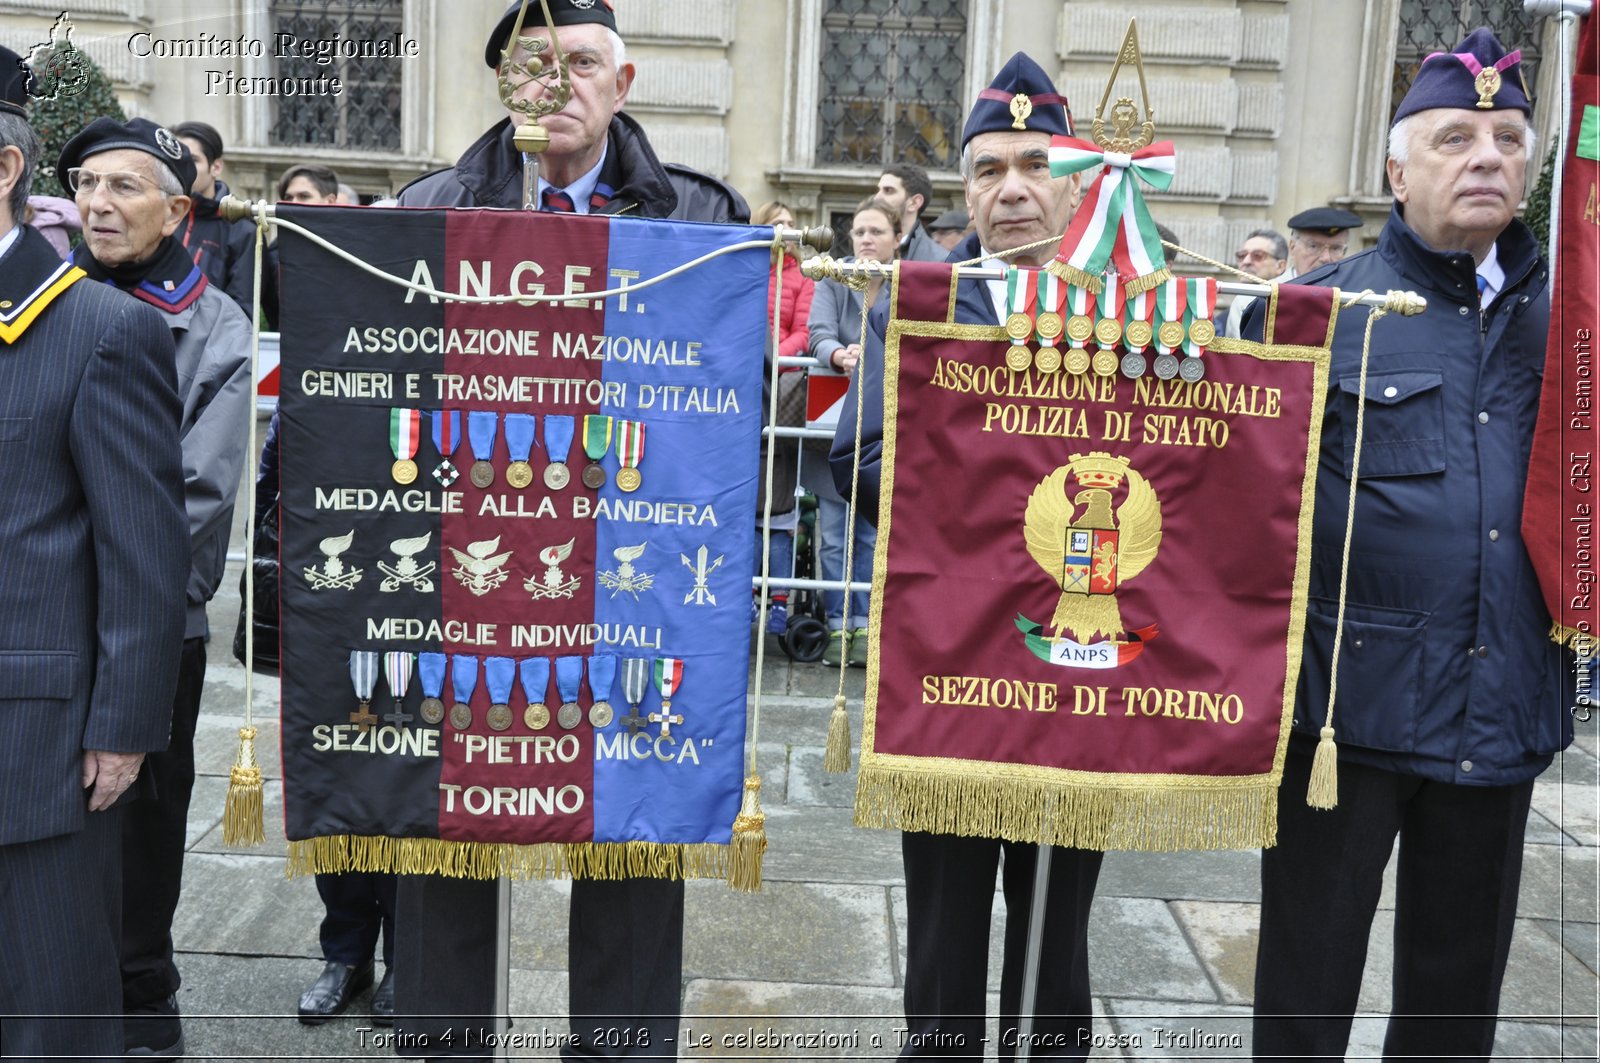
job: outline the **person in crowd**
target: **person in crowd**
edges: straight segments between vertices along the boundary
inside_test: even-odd
[[[981,1060],[984,1055],[990,920],[998,865],[1007,910],[1000,987],[1000,1059],[1012,1058],[1021,1000],[1037,845],[994,839],[908,831],[902,833],[907,907],[905,1002],[908,1032],[901,1056]],[[1020,52],[1011,58],[972,107],[963,131],[961,165],[966,204],[977,232],[950,254],[954,261],[981,259],[992,268],[1007,264],[994,254],[1040,242],[1044,245],[1009,257],[1011,263],[1041,267],[1051,260],[1081,195],[1079,177],[1051,178],[1047,159],[1051,138],[1073,133],[1067,103],[1035,60]],[[1085,1059],[1092,1045],[1087,926],[1102,853],[1053,846],[1042,927],[1043,956],[1033,1025],[1035,1058]],[[865,356],[854,375],[830,455],[836,486],[848,489],[855,465],[857,403],[861,411],[860,505],[863,517],[876,523],[883,438],[883,345],[888,309],[881,304],[872,314]],[[956,322],[999,326],[1007,299],[1004,280],[962,279],[956,287]],[[1033,104],[1019,131],[1009,104],[1020,94]]]
[[[768,320],[772,321],[776,310],[777,343],[776,352],[779,357],[805,356],[808,352],[808,322],[815,284],[801,273],[799,243],[786,240],[781,249],[774,249],[774,270],[769,279]],[[794,496],[800,451],[794,440],[775,440],[773,444],[772,467],[773,499],[770,526],[768,574],[773,579],[788,579],[794,574],[794,532],[798,515]],[[806,372],[799,366],[779,369],[778,424],[787,427],[804,426]],[[775,200],[763,204],[752,213],[751,224],[794,228],[794,216],[788,205]],[[769,634],[784,635],[788,628],[788,591],[777,587],[769,597],[766,629]],[[759,531],[764,514],[765,490],[758,494],[757,526]],[[753,620],[759,620],[759,597],[753,600]],[[761,557],[759,549],[755,557],[756,576],[760,574]],[[761,475],[767,475],[766,453],[762,454]]]
[[[963,240],[970,230],[970,219],[967,212],[960,208],[953,208],[940,215],[928,227],[933,239],[948,252]]]
[[[183,1037],[175,996],[181,980],[173,959],[172,920],[180,895],[189,801],[195,778],[194,739],[206,671],[207,605],[221,583],[243,464],[250,394],[250,324],[238,307],[207,275],[174,235],[190,216],[196,162],[174,133],[142,117],[124,123],[103,117],[89,124],[65,144],[56,168],[59,181],[75,197],[85,235],[72,260],[92,279],[110,285],[159,310],[174,342],[182,411],[180,433],[191,557],[186,586],[187,611],[169,747],[146,757],[145,773],[156,789],[152,799],[132,801],[125,814],[123,837],[123,917],[121,962],[127,1047],[130,1054],[170,1057],[183,1054]]]
[[[1238,268],[1262,280],[1273,280],[1285,271],[1288,260],[1288,241],[1278,231],[1263,228],[1251,231],[1234,255]]]
[[[896,229],[901,234],[898,252],[898,258],[917,261],[943,261],[948,250],[937,242],[922,225],[921,216],[932,197],[932,184],[926,171],[915,163],[901,162],[887,166],[879,177],[876,197],[897,213]]]
[[[876,536],[874,525],[850,512],[846,488],[836,488],[826,460],[828,444],[807,445],[800,482],[817,496],[820,575],[825,582],[845,580],[846,543],[853,538],[851,582],[870,583]],[[861,333],[863,304],[870,307],[887,298],[888,284],[875,276],[863,292],[834,280],[819,281],[810,316],[810,352],[828,371],[853,375],[862,355]],[[853,667],[866,667],[869,593],[826,590],[823,595],[828,637],[822,663],[836,667],[845,659]],[[893,262],[902,242],[899,234],[900,216],[890,204],[875,195],[859,203],[853,215],[850,232],[853,254],[847,261]]]
[[[746,222],[749,208],[738,192],[712,177],[659,161],[642,127],[623,111],[635,74],[610,4],[582,0],[549,0],[553,29],[545,26],[542,8],[530,3],[519,41],[510,40],[522,3],[511,2],[488,36],[483,57],[491,72],[498,72],[508,45],[515,101],[535,101],[545,90],[544,82],[518,72],[537,48],[547,62],[554,57],[548,40],[553,31],[569,65],[573,94],[564,109],[541,120],[550,135],[550,147],[541,155],[536,198],[546,210],[720,222]],[[564,1059],[674,1058],[681,1005],[684,891],[682,880],[647,878],[604,880],[582,878],[572,883],[568,929],[570,1037],[560,1050]],[[398,889],[396,1031],[429,1058],[487,1057],[490,1053],[479,1032],[493,1027],[494,961],[498,932],[495,882],[430,876],[404,876]],[[523,160],[511,137],[528,116],[514,109],[469,146],[454,166],[419,178],[400,193],[400,206],[523,207]]]
[[[1536,238],[1516,216],[1535,148],[1520,62],[1487,29],[1477,29],[1451,51],[1428,56],[1394,114],[1386,167],[1395,202],[1374,249],[1301,275],[1297,282],[1349,291],[1411,289],[1427,298],[1424,314],[1383,320],[1364,360],[1362,328],[1341,328],[1335,336],[1316,487],[1306,646],[1280,794],[1277,844],[1261,855],[1262,904],[1255,987],[1254,1049],[1257,1060],[1344,1058],[1386,865],[1396,859],[1391,1010],[1383,1057],[1487,1061],[1493,1049],[1499,1000],[1517,908],[1525,828],[1535,778],[1573,737],[1561,690],[1564,651],[1548,637],[1551,622],[1523,541],[1521,517],[1549,321],[1548,270]],[[1314,754],[1336,755],[1337,804],[1330,809],[1307,807]],[[1345,590],[1335,706],[1328,715],[1340,590]],[[1360,403],[1366,406],[1358,468],[1350,444]],[[1246,337],[1261,335],[1260,305],[1245,320]],[[1355,480],[1353,525],[1345,519]]]
[[[130,791],[154,799],[145,758],[167,748],[184,639],[185,583],[191,578],[173,333],[157,309],[86,277],[22,219],[39,161],[40,141],[26,119],[26,71],[17,55],[0,46],[0,424],[5,458],[0,468],[0,810],[0,933],[7,954],[0,989],[4,1052],[20,1058],[119,1058],[124,1052],[119,946],[123,931],[122,862]],[[177,178],[156,179],[153,166],[103,156],[88,182],[102,198],[166,200]]]
[[[1309,273],[1318,266],[1342,260],[1348,252],[1351,232],[1360,229],[1363,224],[1361,217],[1351,211],[1332,207],[1314,207],[1300,212],[1289,219],[1288,225],[1290,230],[1289,253],[1290,272],[1283,279]]]
[[[189,150],[195,161],[195,180],[189,191],[191,206],[189,214],[174,236],[191,254],[213,285],[234,299],[249,319],[253,313],[253,290],[255,227],[249,220],[227,221],[218,215],[218,204],[231,191],[222,179],[224,146],[220,133],[208,123],[188,120],[173,127],[172,131]]]
[[[81,232],[81,222],[74,201],[63,197],[35,194],[28,196],[24,221],[48,241],[64,259],[70,256],[73,242]]]

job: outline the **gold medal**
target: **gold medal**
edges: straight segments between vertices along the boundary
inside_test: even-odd
[[[1163,346],[1174,348],[1181,345],[1185,337],[1185,331],[1180,321],[1166,321],[1160,327],[1157,333],[1158,339]]]
[[[629,467],[620,468],[615,478],[617,487],[624,492],[635,492],[641,485],[643,479],[637,469]]]
[[[1114,318],[1103,318],[1095,326],[1094,333],[1096,341],[1103,347],[1107,348],[1115,346],[1120,342],[1122,335],[1122,329],[1120,321]]]
[[[1069,373],[1075,376],[1082,376],[1090,368],[1090,357],[1084,349],[1069,349],[1064,356],[1064,366]]]
[[[557,712],[557,721],[561,728],[571,730],[577,727],[583,718],[582,709],[574,702],[562,703]]]
[[[597,701],[591,707],[588,714],[591,725],[597,729],[602,729],[611,723],[614,717],[612,706],[606,701]]]
[[[1115,353],[1110,350],[1103,349],[1096,352],[1091,363],[1093,371],[1099,376],[1112,376],[1119,370],[1120,360]]]
[[[1060,351],[1055,346],[1047,346],[1039,349],[1034,355],[1033,361],[1035,369],[1043,373],[1052,374],[1060,370],[1062,363],[1062,357]]]
[[[532,483],[533,475],[530,465],[524,461],[514,461],[509,464],[505,473],[505,478],[508,485],[515,489],[521,490],[527,487]]]
[[[419,714],[423,721],[431,725],[437,725],[444,719],[445,711],[442,701],[438,698],[428,697],[421,702],[419,709]]]
[[[1069,339],[1076,343],[1082,343],[1088,340],[1094,333],[1094,326],[1091,320],[1085,315],[1074,315],[1066,322],[1066,333]]]
[[[1502,81],[1500,71],[1491,65],[1480,70],[1475,79],[1474,86],[1479,95],[1479,99],[1476,104],[1477,109],[1493,109],[1493,98],[1501,87]]]
[[[494,473],[492,464],[484,460],[479,460],[474,462],[469,471],[469,477],[473,485],[481,489],[486,489],[492,486],[494,481]]]
[[[1033,323],[1027,314],[1018,312],[1010,314],[1005,323],[1005,329],[1008,336],[1019,343],[1028,339],[1033,330]]]
[[[530,729],[536,731],[542,730],[548,726],[550,719],[549,709],[543,703],[531,703],[527,707],[524,714],[524,723]]]
[[[1191,322],[1188,332],[1189,338],[1200,346],[1207,346],[1215,340],[1216,331],[1212,322],[1202,318],[1198,318]]]
[[[468,704],[457,702],[450,710],[449,717],[451,725],[458,730],[466,730],[472,725],[472,713]]]
[[[1045,339],[1055,339],[1061,335],[1064,323],[1059,313],[1046,311],[1039,314],[1036,325],[1037,333]]]
[[[1026,346],[1018,345],[1013,345],[1007,349],[1005,358],[1008,368],[1015,372],[1025,372],[1033,362],[1033,354]]]
[[[570,483],[571,477],[570,471],[567,465],[561,462],[553,462],[546,466],[543,475],[544,482],[549,490],[562,490]]]
[[[486,720],[491,730],[502,731],[506,730],[511,726],[513,719],[509,706],[504,704],[493,704],[486,715]]]
[[[395,481],[402,485],[408,485],[416,481],[418,474],[418,468],[415,462],[409,459],[402,459],[393,463],[392,470],[392,475]]]
[[[1125,334],[1128,345],[1138,347],[1148,346],[1153,336],[1153,330],[1149,322],[1139,319],[1128,322],[1125,330]]]

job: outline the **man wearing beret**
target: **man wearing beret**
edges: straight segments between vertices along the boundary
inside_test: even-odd
[[[901,1056],[979,1060],[983,1059],[990,923],[997,868],[1002,872],[1007,915],[1000,987],[1000,1059],[1014,1057],[1037,846],[995,839],[906,831],[901,835],[907,899],[906,1040]],[[1072,121],[1066,100],[1035,61],[1020,52],[1012,57],[975,103],[963,131],[961,165],[966,205],[977,231],[949,254],[949,262],[983,258],[985,266],[1043,266],[1051,260],[1080,197],[1079,178],[1052,178],[1047,158],[1052,136],[1072,135]],[[1090,995],[1086,928],[1102,857],[1101,852],[1054,847],[1051,860],[1033,1033],[1040,1039],[1030,1048],[1034,1058],[1085,1059],[1090,1048]],[[861,403],[862,423],[859,504],[862,516],[876,524],[881,470],[883,405],[882,382],[886,305],[872,314],[867,350],[850,388],[830,456],[835,481],[846,496],[851,489],[857,401]],[[957,285],[956,322],[999,326],[1005,314],[1006,282],[963,280]],[[1029,98],[1025,128],[1016,130],[1011,103],[1019,94]],[[1029,252],[999,259],[997,253],[1043,241],[1051,241]]]
[[[22,220],[40,145],[27,120],[19,57],[0,47],[0,857],[0,937],[6,953],[0,983],[0,1035],[6,1056],[111,1059],[123,1055],[122,992],[118,971],[124,798],[148,754],[167,746],[183,628],[183,587],[188,558],[172,337],[156,310],[86,277]]]
[[[1450,52],[1428,56],[1395,115],[1386,166],[1396,202],[1375,249],[1307,273],[1300,282],[1355,290],[1413,289],[1428,299],[1425,314],[1387,317],[1374,329],[1364,391],[1360,382],[1363,330],[1358,319],[1342,322],[1335,337],[1317,480],[1305,653],[1280,799],[1278,845],[1263,852],[1261,924],[1255,990],[1254,1050],[1258,1060],[1344,1058],[1383,876],[1398,837],[1391,1012],[1384,1058],[1487,1059],[1492,1051],[1501,985],[1512,935],[1532,781],[1573,737],[1560,693],[1563,659],[1519,530],[1548,326],[1547,269],[1531,231],[1515,217],[1534,147],[1519,58],[1481,28]],[[1337,742],[1337,805],[1328,811],[1307,807],[1308,780],[1319,737]],[[1327,724],[1351,473],[1357,480],[1335,707]],[[1245,335],[1260,335],[1260,303],[1245,322]],[[1359,465],[1354,450],[1360,404],[1365,407]]]
[[[609,0],[549,0],[555,35],[567,63],[573,93],[564,109],[539,120],[551,136],[548,150],[538,157],[537,201],[543,210],[718,222],[747,222],[749,209],[737,191],[710,176],[659,161],[642,128],[622,111],[635,76]],[[680,880],[636,878],[611,881],[582,879],[572,882],[568,929],[570,1039],[560,1048],[563,1059],[675,1059],[681,1002],[684,883]],[[488,1058],[482,1032],[493,1028],[496,941],[502,931],[496,918],[496,882],[431,876],[402,876],[398,898],[397,932],[396,1029],[429,1058]],[[529,117],[514,110],[466,150],[454,167],[424,176],[401,191],[400,206],[523,207],[524,162],[511,137]],[[502,49],[511,44],[509,75],[518,101],[536,101],[545,90],[545,80],[529,78],[524,67],[536,52],[549,70],[554,60],[539,0],[530,0],[519,40],[509,42],[522,3],[511,2],[485,42],[485,62],[493,72],[502,65]]]
[[[128,1053],[165,1058],[182,1054],[183,1040],[174,997],[180,981],[172,956],[171,924],[179,896],[189,800],[195,777],[193,743],[206,666],[207,604],[221,582],[244,456],[250,389],[250,324],[236,303],[211,281],[173,232],[187,220],[196,167],[188,148],[170,131],[142,117],[124,123],[101,117],[66,143],[58,163],[58,179],[76,199],[85,238],[73,260],[92,279],[115,287],[159,311],[175,345],[181,416],[180,431],[191,558],[185,587],[187,611],[176,697],[172,706],[170,746],[147,759],[145,771],[154,791],[131,803],[124,824],[122,975]]]
[[[1320,265],[1341,261],[1348,252],[1350,231],[1361,228],[1363,223],[1360,216],[1350,211],[1332,207],[1315,207],[1300,212],[1289,219],[1288,224],[1291,234],[1289,244],[1290,271],[1284,279],[1309,273]]]

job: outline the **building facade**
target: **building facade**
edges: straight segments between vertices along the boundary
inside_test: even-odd
[[[626,108],[642,121],[661,156],[726,178],[755,205],[772,197],[788,201],[802,223],[841,221],[893,160],[918,161],[935,177],[933,214],[960,201],[957,149],[966,107],[1010,53],[1026,50],[1055,74],[1081,128],[1087,130],[1131,16],[1136,16],[1158,136],[1178,143],[1178,174],[1170,191],[1149,195],[1152,210],[1188,247],[1224,262],[1251,228],[1275,227],[1308,205],[1347,205],[1370,220],[1364,235],[1371,240],[1389,207],[1382,166],[1390,114],[1424,56],[1454,43],[1473,25],[1488,24],[1529,59],[1541,143],[1548,145],[1561,66],[1553,24],[1526,16],[1513,0],[614,0],[630,58],[640,70]],[[367,197],[390,194],[417,174],[448,164],[503,112],[482,55],[486,32],[504,8],[495,0],[0,0],[0,41],[26,55],[65,7],[74,27],[72,41],[106,69],[128,111],[168,123],[197,118],[215,125],[226,139],[226,177],[237,193],[267,195],[285,166],[321,161]],[[1140,96],[1138,79],[1125,67],[1115,95]]]

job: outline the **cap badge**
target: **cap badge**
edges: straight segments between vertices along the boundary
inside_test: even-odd
[[[1028,117],[1032,115],[1033,107],[1031,98],[1025,93],[1017,93],[1010,101],[1009,108],[1013,118],[1012,129],[1017,130],[1025,130]]]
[[[172,133],[163,127],[159,127],[155,130],[154,137],[157,145],[162,152],[173,160],[180,160],[182,156],[182,147]]]
[[[1480,109],[1491,109],[1493,105],[1493,99],[1503,83],[1500,72],[1496,67],[1483,67],[1477,74],[1474,83],[1479,96],[1476,107]]]

